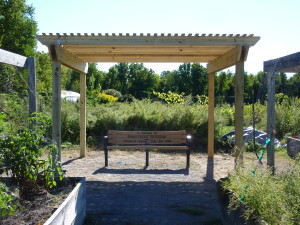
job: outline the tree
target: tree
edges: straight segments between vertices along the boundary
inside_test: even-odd
[[[129,64],[127,63],[120,63],[116,65],[116,67],[118,71],[117,79],[118,81],[118,86],[117,90],[118,90],[123,94],[127,94],[128,88],[129,69]]]
[[[96,90],[100,91],[102,87],[101,85],[103,78],[104,75],[103,72],[99,71],[96,63],[89,63],[88,67],[88,71],[86,75],[87,77],[87,90],[89,91]]]
[[[178,93],[182,93],[182,92],[188,95],[192,93],[192,81],[191,68],[191,64],[189,63],[184,63],[179,66],[178,73],[176,77],[179,82],[180,85],[178,87]]]
[[[147,98],[149,98],[152,94],[157,88],[159,83],[159,77],[151,68],[150,70],[144,67],[143,63],[139,64],[137,63],[133,63],[129,65],[130,75],[129,81],[130,85],[129,89],[129,93],[138,99]]]
[[[201,64],[197,63],[193,63],[191,69],[192,88],[192,94],[193,96],[200,95],[207,95],[208,85],[208,78],[207,69],[202,66]]]
[[[234,78],[233,74],[229,71],[226,72],[222,71],[215,77],[215,90],[216,102],[220,104],[227,102],[228,103],[233,103],[234,99],[233,97],[234,95]]]
[[[35,52],[36,42],[35,36],[37,31],[37,24],[34,19],[34,7],[26,5],[25,0],[0,0],[0,48],[22,55],[27,56],[34,56]],[[28,90],[27,85],[28,76],[26,71],[22,69],[8,65],[0,64],[0,92],[5,93],[16,92],[22,95],[27,95]]]
[[[29,57],[30,56],[34,56],[36,44],[36,40],[35,36],[37,32],[37,24],[34,18],[34,7],[26,5],[26,0],[0,0],[0,48],[16,53]]]

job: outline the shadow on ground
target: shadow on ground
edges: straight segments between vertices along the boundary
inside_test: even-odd
[[[93,175],[98,174],[106,173],[113,174],[181,174],[188,175],[189,173],[189,169],[172,170],[166,169],[161,170],[157,169],[149,169],[149,171],[146,167],[143,169],[114,169],[103,167],[93,173]]]

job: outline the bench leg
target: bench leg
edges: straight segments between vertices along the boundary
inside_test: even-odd
[[[106,147],[104,151],[105,155],[105,167],[108,167],[108,150]]]
[[[189,168],[190,166],[190,150],[189,148],[186,152],[187,157],[186,168]]]
[[[146,150],[146,167],[150,166],[149,165],[149,150]]]

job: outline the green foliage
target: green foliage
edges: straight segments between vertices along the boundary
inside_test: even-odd
[[[280,99],[280,101],[275,105],[275,109],[276,113],[275,116],[275,121],[276,125],[275,125],[277,133],[276,136],[280,139],[282,139],[287,133],[291,133],[292,135],[296,135],[300,127],[300,99],[296,97],[297,98],[288,98],[284,97]]]
[[[170,91],[167,92],[169,93],[162,93],[153,91],[153,94],[157,96],[158,99],[160,99],[169,104],[175,104],[173,103],[183,104],[184,102],[184,93],[178,94],[174,93]]]
[[[244,195],[244,201],[247,207],[245,212],[244,217],[249,219],[254,215],[259,214],[260,217],[269,224],[292,225],[300,224],[300,185],[299,187],[300,179],[300,169],[299,164],[287,172],[282,174],[273,176],[269,170],[262,168],[257,169],[254,176],[250,174],[253,168],[246,168],[242,167],[235,171],[224,184],[224,188],[231,191],[234,195],[231,201],[232,210],[243,203],[237,199]],[[244,188],[248,185],[247,191],[245,193]]]
[[[26,118],[28,117],[28,113],[27,108],[28,101],[23,98],[21,98],[16,94],[18,93],[12,93],[10,94],[0,94],[0,109],[3,115],[2,117],[3,123],[3,132],[9,132],[12,130],[16,131],[23,128],[26,124]]]
[[[39,181],[43,187],[50,188],[56,185],[54,178],[54,173],[58,173],[57,174],[61,180],[63,176],[60,165],[49,156],[48,160],[42,161],[40,159],[42,155],[41,147],[44,141],[44,137],[45,131],[50,124],[50,120],[42,115],[37,115],[37,117],[30,118],[28,122],[31,129],[26,128],[16,133],[10,133],[0,140],[0,152],[3,156],[3,160],[6,167],[11,169],[12,177],[16,180],[19,186],[20,195],[27,199],[27,194],[32,194],[38,188]],[[56,155],[58,150],[51,145],[49,148],[50,155]],[[53,171],[55,167],[57,167],[57,171]]]
[[[114,97],[120,98],[122,96],[121,92],[118,91],[114,89],[108,89],[103,91],[106,95],[110,95]]]
[[[13,195],[9,194],[9,190],[8,189],[4,184],[0,183],[0,218],[9,215],[13,215],[15,211],[16,207],[13,202],[15,199],[15,197]]]
[[[118,98],[108,94],[102,93],[100,93],[99,96],[99,102],[102,103],[109,103],[107,104],[115,103],[118,99]]]
[[[34,50],[36,46],[36,40],[35,36],[37,31],[37,24],[34,18],[34,7],[27,5],[25,0],[1,0],[0,3],[0,48],[29,57],[30,56],[34,56]]]
[[[208,105],[209,101],[209,98],[205,95],[196,95],[198,105],[199,104],[204,105]]]

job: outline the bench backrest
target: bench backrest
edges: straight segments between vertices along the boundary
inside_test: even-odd
[[[123,131],[109,130],[108,133],[108,145],[123,145],[127,146],[138,145],[161,145],[159,146],[168,145],[186,145],[187,139],[187,135],[185,130],[175,131]]]

